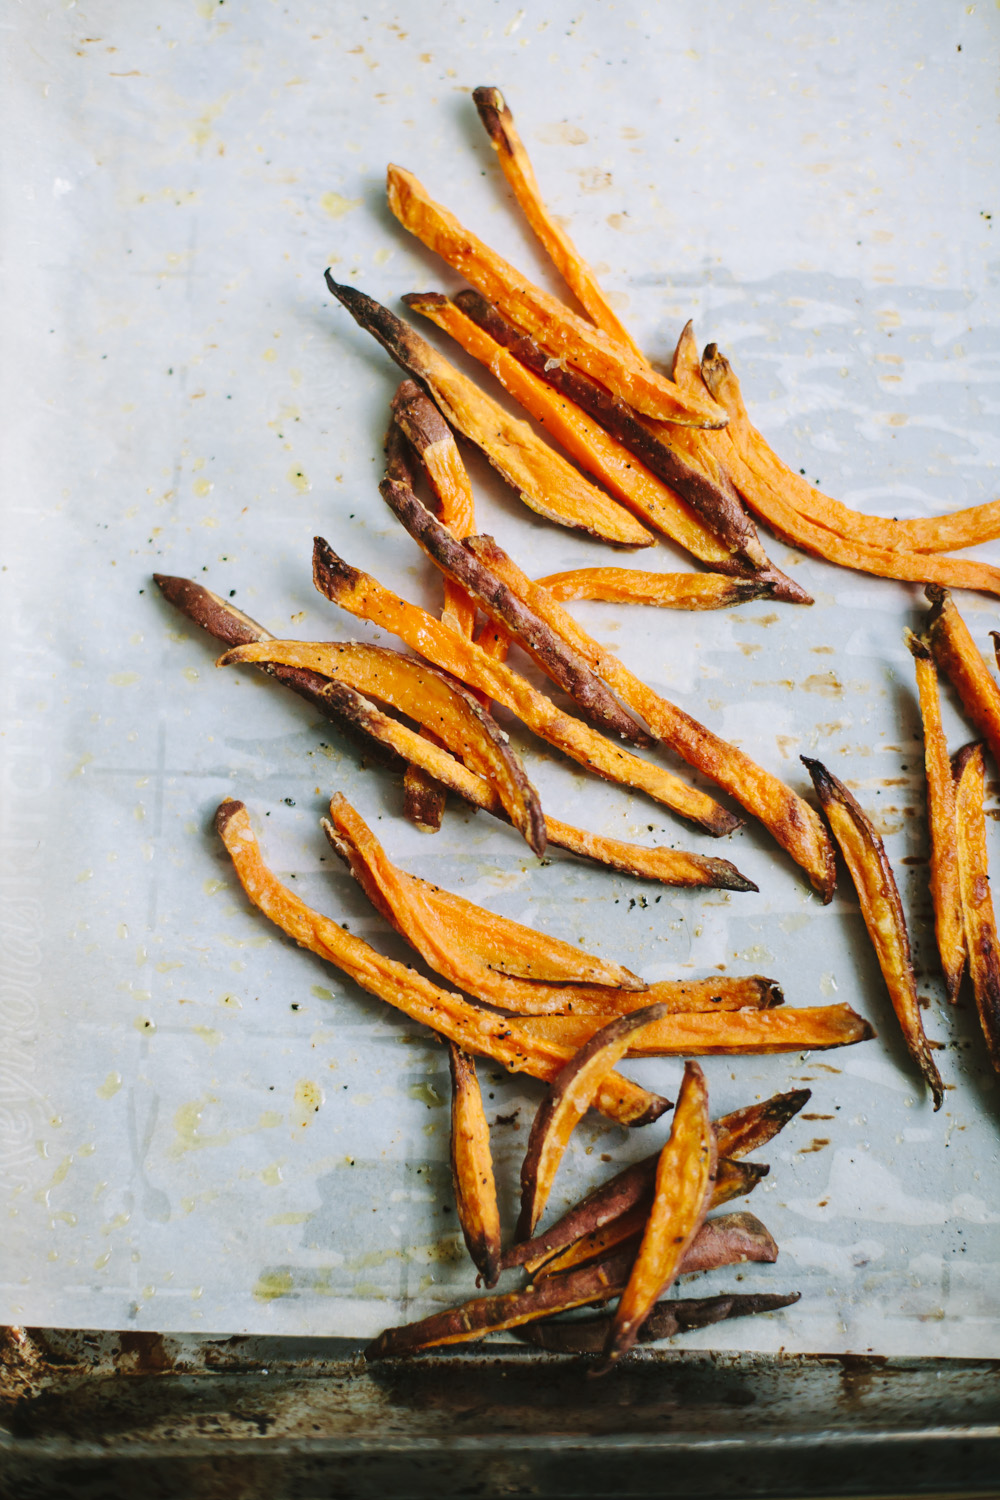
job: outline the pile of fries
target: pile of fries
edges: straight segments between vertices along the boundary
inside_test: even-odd
[[[664,847],[644,848],[574,827],[545,812],[523,761],[492,713],[495,704],[590,773],[646,795],[716,838],[743,821],[706,791],[626,747],[666,749],[757,818],[829,903],[839,845],[912,1057],[939,1108],[944,1088],[923,1027],[902,903],[879,834],[847,788],[818,761],[804,759],[826,820],[794,790],[640,680],[563,607],[583,598],[685,609],[720,609],[756,598],[810,604],[809,595],[769,560],[752,517],[811,554],[882,577],[924,581],[934,606],[922,637],[911,634],[925,734],[936,930],[949,997],[954,1001],[967,960],[992,1064],[1000,1071],[1000,961],[986,866],[983,748],[970,745],[950,762],[941,726],[935,665],[944,668],[995,758],[1000,750],[1000,693],[944,587],[952,584],[1000,594],[1000,569],[943,553],[1000,536],[1000,501],[926,521],[864,517],[823,495],[782,464],[750,422],[733,369],[713,344],[699,357],[689,323],[678,343],[670,379],[654,368],[620,323],[591,270],[549,212],[500,91],[481,87],[473,97],[520,208],[586,316],[533,285],[433,200],[411,172],[389,167],[388,204],[401,223],[472,283],[452,299],[433,292],[403,298],[484,365],[569,458],[500,406],[393,312],[326,273],[329,290],[405,371],[392,403],[381,497],[443,577],[439,616],[404,600],[316,538],[312,573],[318,591],[349,614],[387,630],[413,654],[359,641],[279,641],[227,601],[188,579],[156,576],[165,598],[227,647],[219,665],[253,664],[271,674],[403,777],[403,815],[428,833],[441,828],[448,792],[510,824],[538,857],[551,844],[634,877],[675,886],[757,890],[728,860]],[[227,799],[216,824],[248,898],[286,933],[449,1044],[453,1087],[451,1152],[456,1202],[469,1253],[487,1289],[507,1270],[524,1267],[529,1284],[380,1335],[368,1357],[399,1355],[515,1327],[544,1349],[599,1353],[607,1370],[637,1341],[796,1300],[770,1296],[658,1301],[681,1273],[778,1255],[767,1229],[745,1212],[706,1218],[709,1209],[751,1190],[768,1169],[742,1161],[800,1110],[808,1093],[785,1094],[712,1122],[698,1055],[814,1050],[870,1039],[873,1029],[846,1004],[784,1010],[780,987],[759,975],[649,984],[629,970],[487,911],[396,866],[350,802],[335,794],[321,829],[371,902],[447,987],[383,955],[286,889],[264,862],[245,805]],[[663,534],[710,571],[676,574],[597,566],[533,580],[476,522],[474,496],[454,433],[474,444],[535,513],[616,547],[649,547]],[[541,1235],[537,1231],[573,1129],[591,1106],[624,1126],[650,1123],[672,1106],[617,1070],[624,1057],[688,1058],[664,1149],[604,1183]],[[520,1220],[505,1249],[476,1054],[545,1084],[522,1168]],[[574,703],[567,714],[511,664],[517,647]],[[613,1315],[551,1322],[552,1315],[616,1299]]]

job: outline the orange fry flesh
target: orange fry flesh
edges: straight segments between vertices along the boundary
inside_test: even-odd
[[[515,323],[529,332],[555,356],[565,357],[641,411],[661,420],[707,427],[725,425],[726,415],[707,394],[687,395],[620,344],[532,284],[491,249],[462,226],[454,216],[431,199],[416,176],[392,164],[387,171],[388,205],[402,225],[462,274]]]
[[[970,971],[979,1018],[993,1070],[1000,1073],[1000,952],[993,903],[989,885],[984,804],[985,782],[982,748],[979,744],[961,750],[955,760],[957,845],[962,905]]]
[[[950,679],[970,719],[987,742],[995,762],[1000,766],[1000,690],[963,619],[946,589],[932,586],[924,590],[933,606],[925,622],[925,635],[938,666]]]
[[[958,866],[955,785],[942,722],[938,679],[933,655],[927,644],[907,630],[904,638],[914,660],[924,741],[924,758],[930,842],[930,888],[934,912],[936,941],[949,1002],[956,1004],[966,959],[966,944]]]
[[[614,546],[643,547],[654,545],[655,538],[629,511],[588,480],[538,436],[529,424],[513,417],[447,360],[410,326],[373,299],[354,288],[337,284],[327,271],[327,286],[364,329],[372,334],[404,370],[423,383],[450,424],[476,445],[527,506],[550,521],[576,529]]]
[[[767,1009],[783,1003],[782,991],[773,981],[756,976],[712,981],[662,981],[647,985],[641,992],[598,985],[532,983],[530,988],[523,984],[514,998],[505,1002],[506,1008],[526,1016],[557,1015],[607,1017],[653,1003],[665,1006],[668,1014],[716,1013],[750,1009]]]
[[[529,157],[501,91],[496,87],[482,86],[473,90],[473,99],[497,155],[503,173],[532,230],[593,323],[640,361],[646,363],[645,357],[614,312],[592,269],[579,253],[568,234],[549,212],[545,204]]]
[[[717,1054],[757,1054],[826,1049],[870,1040],[875,1034],[871,1026],[845,1003],[824,1006],[729,1012],[670,1013],[631,1041],[627,1055],[635,1057],[712,1055]],[[569,1047],[580,1047],[610,1015],[575,1014],[565,1015],[524,1016],[519,1023],[526,1032]],[[644,999],[655,993],[654,985]]]
[[[813,779],[816,790],[858,894],[862,915],[909,1051],[933,1097],[935,1111],[943,1101],[943,1086],[925,1034],[911,958],[909,939],[899,893],[881,838],[848,789],[817,760],[801,757]]]
[[[716,397],[729,413],[729,425],[723,432],[694,434],[687,429],[671,428],[672,439],[678,447],[703,459],[710,453],[719,461],[748,507],[780,536],[802,550],[843,567],[883,577],[973,589],[996,595],[1000,593],[1000,569],[967,558],[955,558],[868,545],[852,536],[845,537],[823,527],[795,508],[772,482],[774,477],[752,443],[750,422],[737,379],[725,357],[711,344],[702,363],[705,381],[698,374],[697,382]],[[675,378],[682,379],[675,366]]]
[[[765,825],[779,843],[805,871],[826,902],[832,897],[835,877],[834,850],[815,810],[776,777],[757,765],[742,751],[725,741],[639,680],[615,654],[597,643],[542,585],[532,582],[490,537],[467,538],[466,545],[504,583],[578,652],[633,711],[640,715],[665,745],[724,789]]]
[[[596,567],[565,571],[535,580],[558,601],[589,600],[638,604],[682,610],[702,610],[732,607],[754,599],[770,597],[772,590],[769,582],[752,578],[738,578],[722,574],[662,573],[607,567]]]
[[[605,779],[643,791],[713,833],[731,832],[737,821],[717,803],[652,762],[642,760],[610,742],[587,725],[561,712],[521,677],[413,605],[399,598],[370,576],[342,562],[324,540],[317,537],[314,555],[314,580],[319,591],[352,614],[384,627],[434,664],[509,709],[542,738]],[[321,644],[302,649],[302,658],[325,659],[328,653]]]
[[[574,1049],[541,1042],[522,1034],[518,1022],[491,1013],[441,989],[402,964],[378,954],[369,944],[309,907],[283,885],[265,865],[244,804],[228,798],[219,808],[215,823],[248,899],[296,942],[340,968],[361,987],[470,1052],[494,1058],[512,1072],[525,1072],[550,1082],[573,1055]],[[667,1102],[616,1073],[602,1082],[595,1106],[622,1124],[648,1123],[668,1108]]]
[[[487,1287],[492,1287],[498,1281],[501,1246],[501,1228],[487,1121],[473,1059],[453,1042],[448,1042],[452,1087],[451,1128],[451,1164],[457,1214],[469,1252]]]
[[[654,1005],[615,1019],[591,1036],[553,1081],[534,1118],[521,1171],[521,1208],[515,1234],[517,1240],[529,1239],[550,1196],[556,1174],[572,1133],[593,1102],[597,1089],[628,1049],[630,1040],[664,1013]]]
[[[698,1063],[687,1061],[675,1111],[670,1136],[660,1156],[656,1176],[653,1203],[634,1264],[609,1330],[602,1369],[607,1370],[632,1346],[648,1313],[676,1278],[686,1252],[702,1224],[710,1202],[716,1170],[716,1141],[709,1117],[707,1084]]]
[[[485,365],[507,392],[535,419],[578,465],[598,480],[612,495],[645,522],[709,565],[726,563],[732,554],[676,492],[612,437],[593,418],[526,367],[445,297],[432,293],[407,295],[404,301],[452,336],[465,351]]]

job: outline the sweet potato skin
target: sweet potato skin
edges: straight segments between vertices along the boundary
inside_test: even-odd
[[[683,1332],[708,1326],[728,1319],[781,1310],[800,1300],[801,1293],[784,1294],[723,1294],[708,1298],[692,1299],[669,1298],[657,1303],[638,1331],[636,1342],[647,1343],[673,1337]],[[517,1330],[516,1337],[548,1352],[568,1354],[598,1354],[603,1350],[611,1320],[608,1316],[595,1316],[568,1321],[548,1320],[527,1324]]]
[[[984,806],[985,780],[982,747],[977,744],[963,748],[955,758],[957,848],[962,908],[970,971],[978,1013],[991,1064],[995,1072],[1000,1072],[1000,953],[993,902],[990,891]]]
[[[876,1035],[870,1025],[846,1004],[813,1007],[802,1007],[746,1012],[671,1014],[635,1037],[627,1055],[635,1057],[764,1054],[790,1051],[821,1050],[867,1041]],[[529,1034],[546,1038],[568,1046],[580,1046],[607,1017],[575,1014],[567,1015],[524,1016],[520,1023]]]
[[[943,1085],[924,1032],[910,952],[909,939],[898,889],[881,838],[848,789],[817,760],[801,757],[812,777],[819,798],[857,890],[863,917],[909,1050],[931,1092],[936,1111],[943,1101]]]
[[[639,759],[599,736],[594,730],[563,713],[505,665],[495,662],[475,644],[456,636],[423,611],[392,594],[370,576],[343,562],[324,539],[316,538],[314,554],[314,580],[319,591],[349,612],[383,626],[438,666],[508,708],[541,737],[604,778],[645,791],[715,834],[731,832],[740,822],[711,799],[672,776],[660,766]]]
[[[450,1159],[457,1212],[468,1250],[487,1287],[493,1287],[498,1280],[501,1245],[500,1218],[489,1141],[489,1131],[473,1059],[453,1042],[448,1042],[452,1090]]]

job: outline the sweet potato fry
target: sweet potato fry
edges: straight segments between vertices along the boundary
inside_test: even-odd
[[[693,439],[688,429],[676,429],[675,443],[688,455],[710,453],[718,459],[749,508],[789,543],[834,564],[882,577],[974,589],[995,595],[1000,594],[1000,569],[969,559],[948,557],[873,546],[824,528],[797,510],[771,482],[771,476],[758,468],[758,457],[746,433],[749,421],[736,377],[726,359],[714,345],[708,345],[702,365],[706,389],[710,389],[730,414],[730,427],[723,432],[702,434]]]
[[[1000,500],[931,518],[903,520],[860,513],[829,497],[780,460],[750,420],[734,375],[715,344],[707,346],[701,368],[705,382],[683,379],[675,365],[675,379],[688,392],[708,389],[731,415],[726,431],[736,452],[759,487],[779,497],[805,520],[850,542],[881,553],[899,552],[921,554],[953,551],[1000,537]]]
[[[604,1257],[616,1247],[641,1235],[650,1212],[656,1173],[658,1154],[650,1159],[648,1191],[640,1201],[602,1227],[580,1238],[539,1268],[534,1260],[525,1263],[528,1270],[538,1279],[566,1271],[577,1265]],[[770,1170],[766,1164],[746,1163],[720,1157],[709,1209],[713,1208],[749,1193]]]
[[[926,618],[924,633],[938,666],[950,679],[968,716],[986,741],[996,763],[1000,766],[1000,688],[987,666],[947,589],[931,585],[924,590],[933,607]]]
[[[637,409],[659,419],[702,427],[723,426],[727,416],[709,396],[687,396],[628,350],[531,283],[480,240],[468,232],[453,215],[432,200],[415,175],[391,164],[387,172],[388,205],[401,224],[462,274],[519,326],[532,334],[553,355],[564,358],[583,369]]]
[[[725,1294],[699,1299],[666,1299],[657,1303],[638,1331],[636,1343],[650,1343],[730,1319],[780,1310],[797,1302],[802,1294],[796,1292],[788,1294]],[[548,1352],[568,1354],[598,1354],[603,1350],[612,1319],[606,1315],[568,1320],[545,1320],[527,1324],[516,1331],[516,1337]]]
[[[653,546],[655,538],[628,510],[592,484],[539,437],[526,422],[515,419],[444,358],[411,327],[367,295],[349,287],[339,285],[326,273],[328,287],[364,329],[373,335],[400,367],[426,387],[450,424],[476,445],[523,501],[540,516],[619,547]]]
[[[669,1014],[633,1039],[627,1055],[636,1057],[671,1056],[701,1056],[732,1053],[751,1054],[827,1049],[872,1039],[875,1034],[871,1026],[845,1003],[825,1006],[717,1013]],[[607,1017],[598,1014],[572,1015],[524,1016],[519,1023],[527,1032],[571,1047],[582,1045]]]
[[[630,1039],[660,1018],[666,1012],[653,1004],[615,1019],[591,1036],[553,1081],[533,1120],[526,1153],[521,1169],[521,1207],[515,1235],[516,1239],[528,1239],[533,1232],[550,1194],[556,1174],[573,1130],[591,1106],[597,1089],[628,1049]]]
[[[379,954],[364,941],[312,909],[278,881],[264,863],[244,804],[229,798],[219,808],[215,823],[248,899],[290,937],[338,967],[363,988],[470,1052],[492,1057],[513,1072],[525,1072],[550,1082],[573,1055],[573,1050],[522,1036],[519,1023],[489,1012],[435,986],[414,971]],[[667,1101],[642,1089],[619,1074],[612,1074],[601,1084],[595,1106],[622,1124],[650,1123],[670,1107]]]
[[[576,249],[569,235],[547,210],[530,159],[517,130],[513,117],[500,90],[491,86],[480,86],[473,91],[473,100],[495,150],[503,173],[533,232],[594,324],[643,363],[649,363],[614,312],[592,269]]]
[[[943,1086],[925,1034],[911,960],[909,939],[899,891],[880,836],[851,793],[819,761],[802,756],[802,761],[807,767],[858,894],[862,914],[908,1048],[932,1094],[936,1111],[943,1101]]]
[[[512,630],[539,667],[574,699],[589,720],[599,727],[644,748],[653,744],[650,736],[622,707],[590,666],[504,584],[493,578],[487,568],[422,504],[411,488],[385,479],[379,487],[385,501],[407,531],[448,578],[460,586],[468,596],[481,602],[491,617]]]
[[[685,1255],[705,1217],[711,1197],[716,1167],[716,1140],[709,1118],[707,1085],[699,1064],[687,1061],[668,1140],[661,1153],[657,1169],[653,1201],[632,1270],[608,1331],[601,1371],[607,1371],[634,1344],[638,1331],[656,1302],[675,1280]]]
[[[721,786],[764,824],[779,843],[806,872],[827,903],[833,895],[835,876],[834,852],[822,823],[813,809],[779,779],[755,764],[744,752],[725,741],[642,682],[611,651],[599,645],[541,585],[531,581],[491,537],[468,537],[463,546],[476,555],[496,578],[505,584],[577,652],[673,752]]]
[[[745,1008],[764,1009],[783,1003],[783,995],[774,982],[756,975],[720,981],[663,981],[646,986],[641,993],[595,984],[563,983],[558,985],[534,982],[529,989],[523,986],[505,1002],[494,1001],[510,1010],[526,1015],[591,1015],[599,1017],[622,1013],[648,1003],[665,1004],[668,1013],[737,1011]]]
[[[739,822],[710,798],[680,781],[658,765],[639,759],[600,736],[591,727],[563,713],[520,677],[413,605],[399,598],[368,575],[342,561],[323,538],[316,538],[314,553],[314,582],[321,593],[351,613],[384,627],[438,666],[512,711],[535,733],[603,778],[642,790],[716,835],[732,831]],[[298,656],[296,663],[321,671],[330,653],[322,646],[294,643]]]
[[[473,1059],[453,1042],[449,1042],[449,1051],[452,1091],[450,1156],[457,1214],[469,1252],[487,1287],[493,1287],[498,1280],[501,1245],[500,1219],[489,1139],[489,1131]]]
[[[552,360],[536,342],[506,321],[487,300],[471,290],[456,295],[454,304],[491,339],[599,424],[622,448],[686,502],[718,543],[710,553],[703,540],[689,533],[681,543],[703,561],[723,572],[751,573],[770,583],[775,597],[793,602],[812,603],[807,593],[773,566],[762,547],[755,527],[721,462],[707,446],[699,444],[686,428],[684,450],[672,439],[673,426],[648,422],[604,386],[563,361]],[[429,306],[420,308],[432,316]]]
[[[927,644],[907,629],[904,633],[904,639],[914,659],[924,740],[924,760],[927,789],[930,848],[930,888],[935,919],[935,934],[949,1002],[956,1003],[966,960],[966,946],[958,868],[954,780],[942,723],[938,679],[933,655]]]
[[[989,881],[984,805],[985,782],[982,746],[978,744],[963,748],[955,758],[957,844],[961,897],[970,971],[978,1013],[990,1060],[995,1071],[1000,1072],[1000,948]]]
[[[534,1239],[509,1246],[502,1256],[502,1270],[523,1264],[532,1273],[558,1252],[605,1227],[651,1198],[659,1152],[655,1152],[619,1172],[589,1193],[565,1213],[559,1221]],[[810,1098],[810,1091],[806,1089],[778,1095],[725,1116],[714,1122],[720,1163],[728,1163],[765,1144],[777,1134]],[[717,1182],[717,1190],[728,1171],[727,1166]]]
[[[734,607],[757,598],[774,597],[771,584],[759,578],[733,578],[724,574],[662,573],[606,567],[570,570],[536,580],[558,601],[589,600],[637,604],[681,610],[705,610]]]
[[[371,756],[394,768],[404,768],[409,763],[423,768],[427,774],[473,806],[510,822],[494,787],[443,749],[382,712],[356,691],[308,670],[257,663],[262,669],[303,697],[353,739]],[[546,842],[627,874],[671,885],[716,887],[743,891],[757,890],[729,861],[692,854],[662,846],[646,847],[587,832],[547,815],[545,819]],[[154,575],[165,596],[191,619],[229,646],[273,639],[269,632],[227,602],[191,580]]]
[[[455,1309],[433,1314],[418,1322],[384,1331],[364,1352],[367,1360],[412,1354],[436,1346],[474,1340],[552,1314],[589,1304],[609,1301],[625,1288],[634,1259],[634,1246],[626,1246],[606,1259],[558,1277],[550,1277],[523,1289],[472,1300]],[[745,1262],[774,1263],[779,1249],[763,1224],[750,1213],[736,1213],[705,1221],[683,1260],[680,1275]]]
[[[428,728],[475,773],[485,778],[495,790],[506,812],[537,854],[545,849],[545,826],[537,796],[520,761],[498,726],[469,692],[442,671],[401,653],[362,642],[326,643],[322,650],[323,664],[316,669],[323,675],[390,704]],[[289,665],[302,665],[308,652],[289,649],[306,643],[260,642],[234,648],[221,657],[218,665],[273,660],[281,654]]]
[[[455,338],[464,350],[485,365],[511,396],[552,436],[580,467],[597,479],[611,494],[641,519],[705,562],[718,567],[732,566],[734,558],[752,566],[741,554],[727,546],[681,496],[544,377],[532,371],[445,296],[435,293],[406,294],[403,301]],[[539,349],[539,361],[544,367],[548,360]]]

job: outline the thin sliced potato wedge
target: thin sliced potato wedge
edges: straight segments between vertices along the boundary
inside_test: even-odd
[[[855,1044],[875,1037],[873,1028],[846,1003],[825,1006],[717,1013],[670,1014],[634,1038],[627,1055],[635,1057],[674,1056],[700,1056],[724,1054],[757,1054],[824,1049]],[[575,1015],[523,1016],[518,1024],[529,1033],[568,1046],[580,1046],[609,1016]]]
[[[978,1013],[992,1067],[1000,1073],[1000,948],[989,881],[984,802],[985,782],[982,746],[977,744],[963,748],[955,758],[957,846],[962,906],[970,969]]]
[[[945,672],[955,688],[967,714],[987,743],[996,764],[1000,767],[1000,689],[947,590],[933,585],[924,590],[933,607],[925,620],[924,634],[939,668]]]
[[[487,1122],[473,1059],[453,1042],[449,1042],[449,1052],[452,1092],[450,1156],[457,1214],[468,1250],[487,1287],[493,1287],[498,1280],[501,1248],[501,1228]]]
[[[781,1310],[799,1301],[802,1294],[796,1292],[788,1294],[725,1294],[699,1299],[665,1299],[656,1305],[638,1331],[636,1343],[651,1343],[730,1319]],[[548,1352],[579,1355],[588,1353],[599,1354],[603,1350],[612,1319],[606,1315],[568,1320],[546,1320],[527,1324],[516,1331],[516,1337]]]
[[[541,578],[537,582],[559,601],[590,600],[638,604],[680,610],[705,610],[734,607],[757,598],[773,598],[772,584],[760,578],[738,578],[713,573],[661,573],[609,567],[594,567],[567,571]]]

